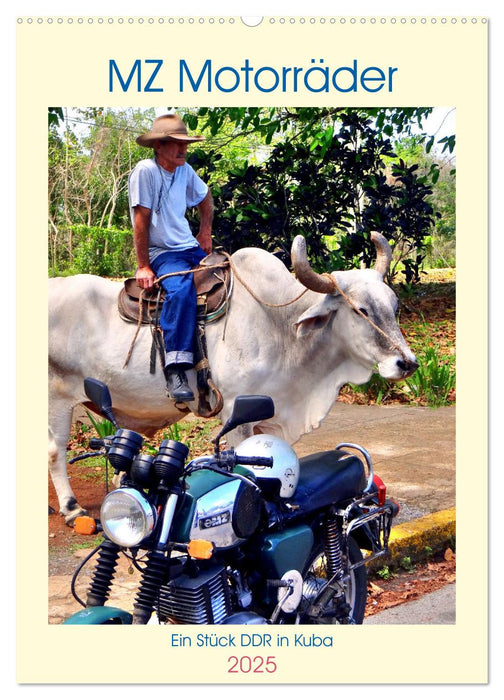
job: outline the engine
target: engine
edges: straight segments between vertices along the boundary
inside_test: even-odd
[[[231,596],[225,568],[220,566],[216,566],[205,570],[194,576],[183,574],[176,577],[161,587],[158,600],[158,616],[162,619],[169,619],[178,624],[221,624],[225,618],[231,614]]]

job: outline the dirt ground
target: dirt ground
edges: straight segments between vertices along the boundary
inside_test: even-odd
[[[75,560],[72,554],[78,548],[89,547],[92,537],[76,534],[73,528],[67,526],[64,519],[58,512],[58,503],[55,491],[51,481],[49,479],[49,506],[54,512],[49,514],[48,527],[49,575],[71,573],[75,567]],[[77,471],[70,467],[71,481],[73,487],[79,495],[79,501],[85,504],[90,516],[98,519],[101,504],[106,492],[104,484],[96,481],[80,478]]]

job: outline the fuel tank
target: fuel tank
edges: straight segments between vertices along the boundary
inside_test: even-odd
[[[172,538],[179,542],[200,539],[212,542],[216,549],[226,549],[237,545],[249,538],[257,529],[261,515],[262,499],[261,493],[252,482],[248,483],[232,474],[220,474],[208,469],[200,469],[186,479],[187,489],[182,497],[180,507],[176,514]]]

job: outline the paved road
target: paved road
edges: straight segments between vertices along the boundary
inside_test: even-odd
[[[456,505],[455,493],[456,459],[455,432],[455,406],[435,409],[401,406],[356,406],[337,402],[319,429],[301,438],[294,447],[300,456],[321,450],[334,448],[340,441],[361,444],[371,455],[376,473],[386,482],[388,492],[402,507],[395,524],[403,523],[425,515],[452,508]],[[416,601],[409,602],[367,618],[364,624],[455,624],[456,584],[448,585]]]
[[[384,480],[389,494],[402,506],[396,523],[414,519],[427,514],[455,507],[455,406],[436,409],[404,406],[364,406],[350,405],[337,402],[318,430],[302,437],[294,447],[299,456],[335,447],[339,442],[350,442],[360,444],[370,453],[376,473]]]
[[[424,596],[417,600],[408,602],[383,611],[365,619],[364,624],[386,625],[393,624],[408,624],[412,625],[425,624],[456,624],[456,583],[449,584],[438,590]]]

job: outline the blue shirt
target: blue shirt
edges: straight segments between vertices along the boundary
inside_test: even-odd
[[[188,163],[176,168],[173,173],[165,170],[153,158],[143,160],[138,163],[129,176],[129,199],[131,219],[134,223],[134,207],[140,205],[151,210],[149,229],[149,258],[151,262],[161,253],[171,250],[184,250],[197,246],[197,242],[191,231],[186,215],[187,208],[196,206],[203,201],[209,189]]]

